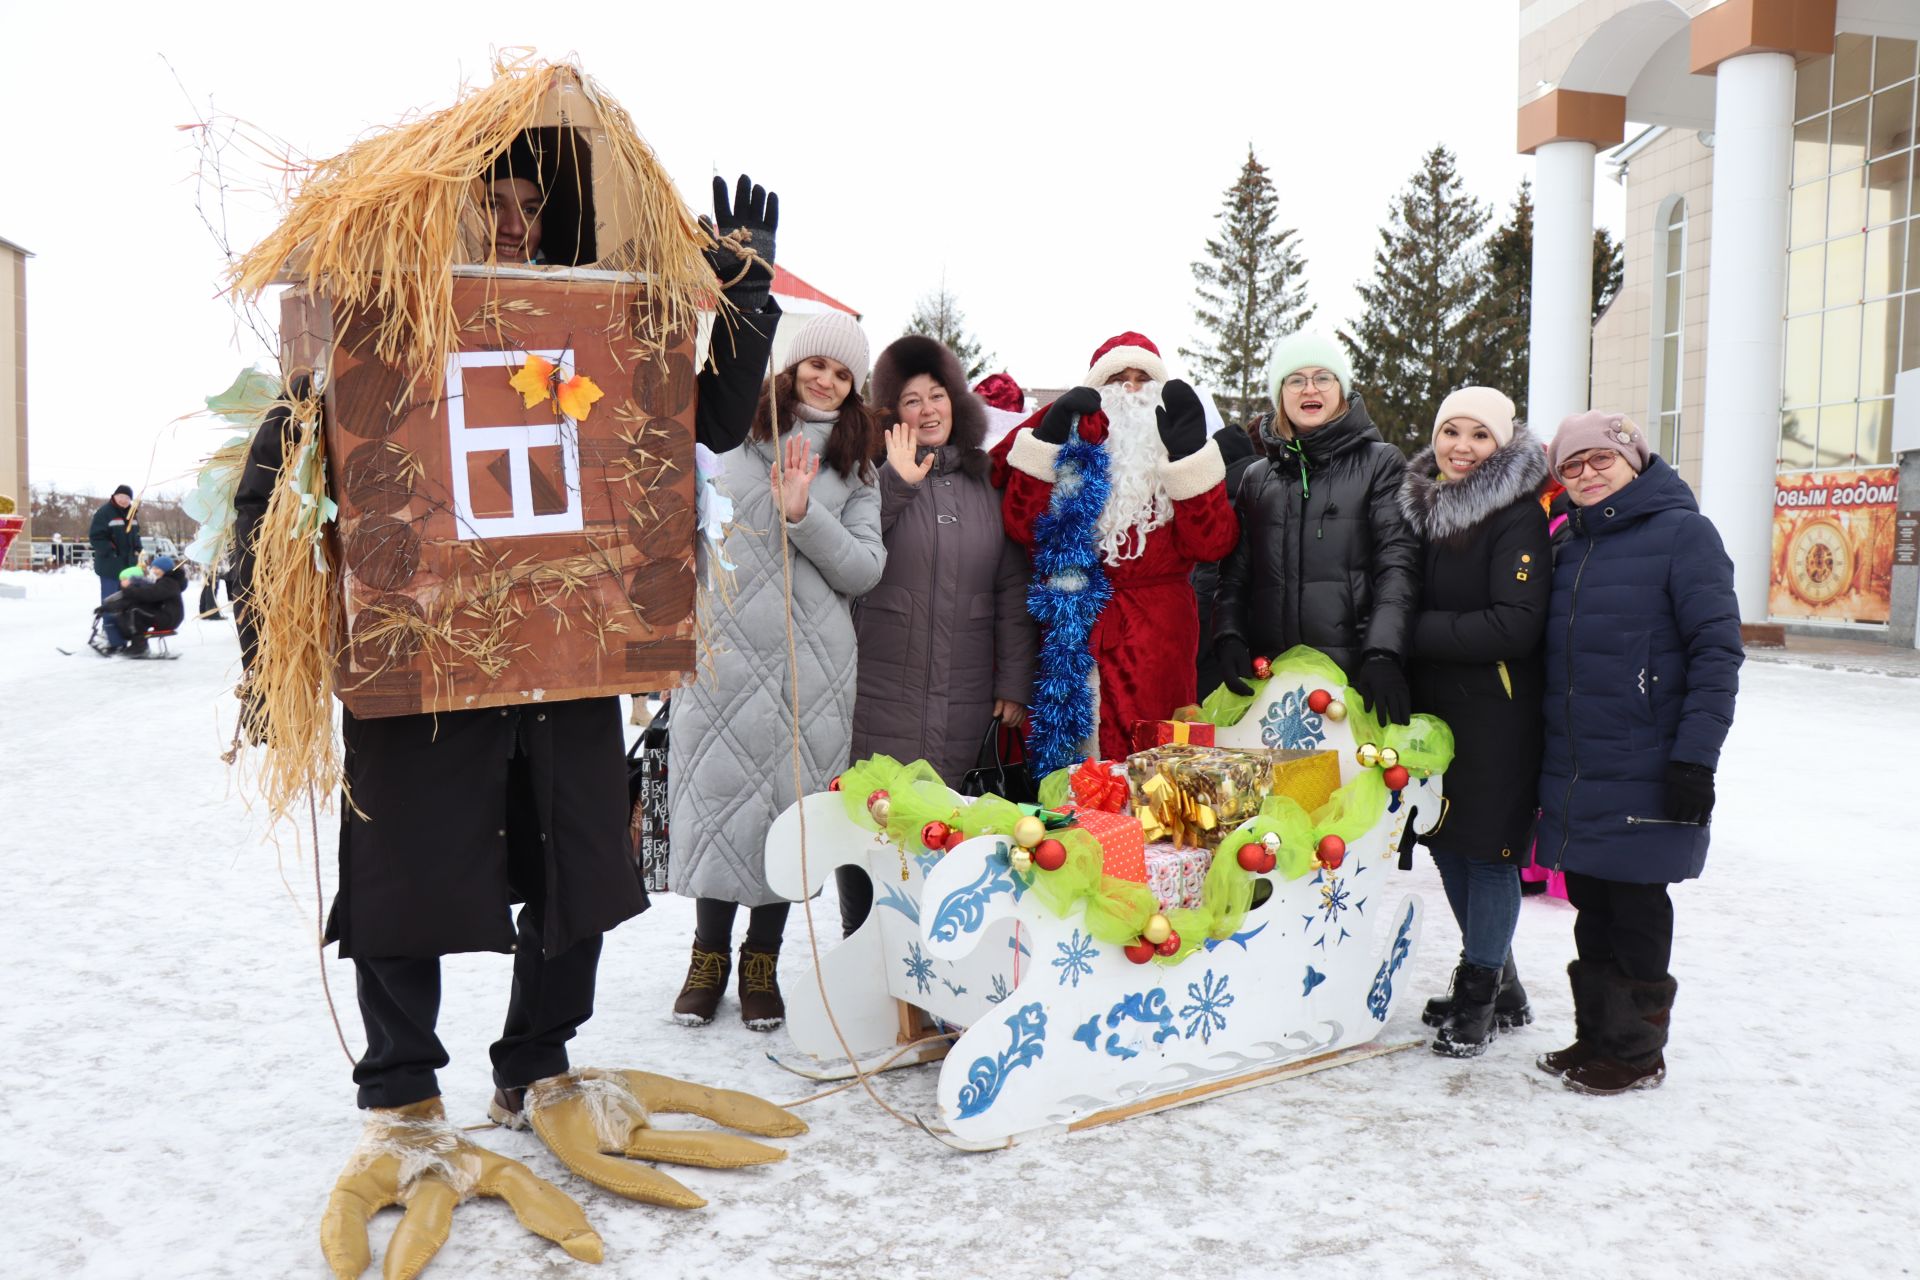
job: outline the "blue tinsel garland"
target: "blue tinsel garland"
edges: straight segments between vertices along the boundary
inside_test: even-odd
[[[1028,594],[1028,609],[1044,631],[1027,741],[1030,766],[1035,780],[1077,761],[1079,744],[1092,732],[1095,718],[1089,681],[1095,664],[1089,645],[1091,631],[1112,590],[1099,559],[1095,535],[1096,524],[1109,496],[1108,457],[1102,446],[1086,442],[1075,431],[1060,449],[1055,462],[1056,477],[1047,511],[1034,522],[1034,571]]]

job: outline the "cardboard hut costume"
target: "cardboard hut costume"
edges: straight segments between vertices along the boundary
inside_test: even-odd
[[[532,1128],[570,1170],[623,1196],[687,1208],[705,1201],[675,1181],[623,1157],[730,1168],[784,1158],[784,1151],[731,1136],[653,1130],[651,1111],[690,1111],[760,1135],[793,1136],[805,1124],[761,1100],[632,1072],[569,1069],[565,1044],[590,1015],[602,933],[646,907],[632,859],[618,693],[675,684],[695,667],[696,442],[724,451],[746,436],[777,313],[769,292],[775,213],[717,206],[713,233],[696,223],[621,108],[574,68],[525,60],[446,110],[371,137],[316,169],[279,227],[236,268],[242,293],[288,282],[280,332],[287,391],[256,433],[235,499],[246,728],[266,749],[260,783],[271,812],[341,783],[340,887],[326,933],[354,963],[368,1049],[354,1069],[368,1130],[322,1221],[322,1246],[336,1276],[356,1276],[368,1265],[367,1218],[386,1203],[410,1206],[389,1250],[387,1276],[413,1277],[433,1256],[456,1201],[471,1193],[505,1195],[528,1226],[591,1262],[602,1246],[576,1204],[520,1166],[479,1148],[446,1122],[434,1071],[449,1060],[435,1034],[441,954],[512,950],[515,976],[503,1034],[492,1048],[495,1120]],[[488,214],[499,178],[524,178],[539,194],[517,264],[498,261],[506,214]],[[722,289],[708,363],[696,364],[695,324]],[[334,753],[331,697],[343,702],[343,754]]]

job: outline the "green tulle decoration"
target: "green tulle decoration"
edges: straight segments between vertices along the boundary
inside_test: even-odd
[[[1329,657],[1317,650],[1303,645],[1293,647],[1271,662],[1270,675],[1267,680],[1251,680],[1247,682],[1254,691],[1251,695],[1235,695],[1222,685],[1210,692],[1200,705],[1201,717],[1204,721],[1223,727],[1237,724],[1261,697],[1269,680],[1279,679],[1283,684],[1342,691],[1341,695],[1351,708],[1358,705],[1346,686],[1346,675]]]
[[[1037,791],[1037,798],[1039,806],[1044,809],[1057,809],[1072,800],[1070,782],[1071,768],[1062,768],[1046,775],[1039,784]]]

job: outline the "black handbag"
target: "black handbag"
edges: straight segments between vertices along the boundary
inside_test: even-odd
[[[627,757],[631,813],[630,826],[635,864],[644,888],[651,893],[666,892],[668,883],[669,828],[668,821],[668,756],[671,703],[669,699],[630,748]]]
[[[972,797],[991,794],[1015,803],[1032,804],[1037,802],[1037,786],[1024,759],[1007,762],[1001,749],[1002,722],[996,717],[990,723],[977,754],[975,768],[966,773],[959,788],[962,795]]]

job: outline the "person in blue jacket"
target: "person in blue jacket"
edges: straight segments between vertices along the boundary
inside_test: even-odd
[[[1558,546],[1546,635],[1546,746],[1540,782],[1539,860],[1565,872],[1578,958],[1569,965],[1577,1034],[1572,1046],[1540,1056],[1538,1065],[1578,1092],[1604,1095],[1657,1086],[1666,1074],[1663,1054],[1677,984],[1669,973],[1674,920],[1668,885],[1700,876],[1706,858],[1719,754],[1732,722],[1743,651],[1732,564],[1715,529],[1673,467],[1650,452],[1644,431],[1623,415],[1593,410],[1563,420],[1549,450],[1549,465],[1566,486],[1572,506],[1567,539]]]

